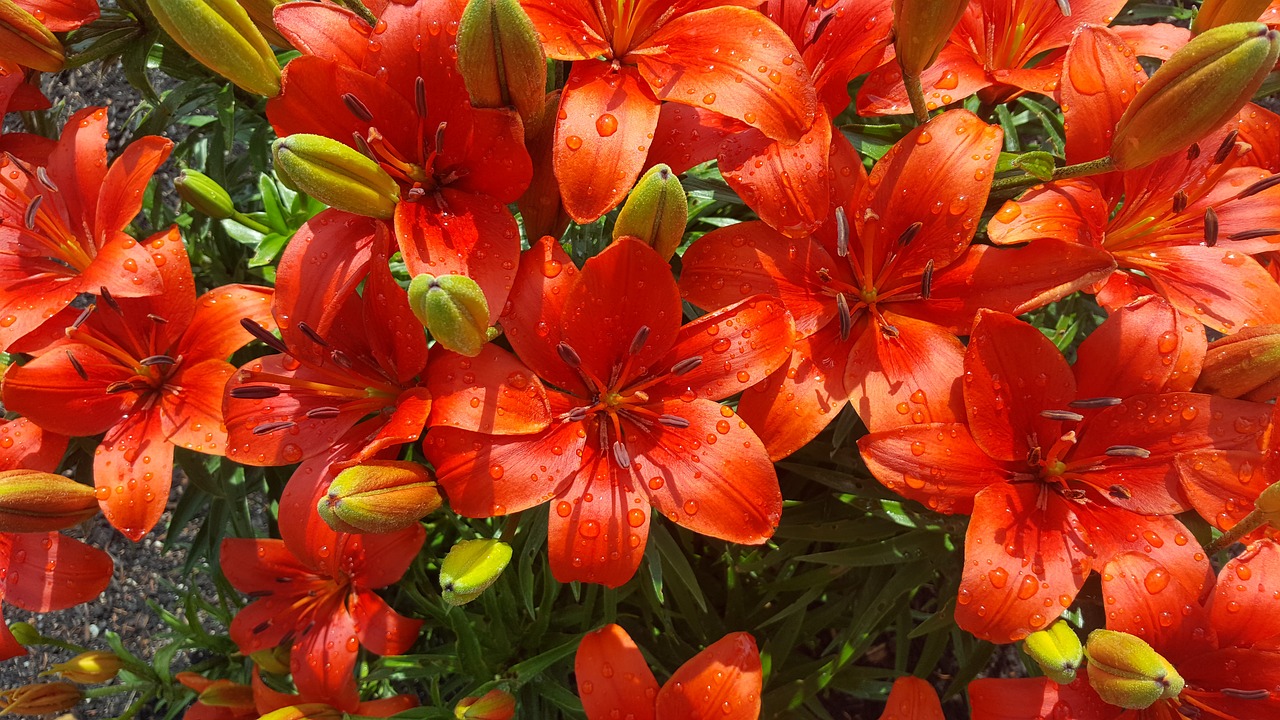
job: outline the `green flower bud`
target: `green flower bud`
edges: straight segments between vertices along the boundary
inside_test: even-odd
[[[1255,21],[1259,19],[1270,4],[1270,0],[1203,0],[1191,25],[1192,35],[1202,33],[1215,27],[1233,23]]]
[[[280,93],[280,68],[273,51],[244,9],[233,0],[147,0],[147,4],[164,30],[197,61],[249,92],[267,97],[274,97]]]
[[[1274,528],[1280,528],[1280,481],[1273,483],[1263,490],[1254,503],[1255,509],[1263,515],[1265,522]]]
[[[489,337],[489,310],[487,301],[478,284],[469,277],[458,275],[435,276],[425,274],[414,277],[407,292],[411,309],[439,344],[452,351],[470,357],[478,356]]]
[[[514,105],[525,122],[540,112],[544,105],[547,68],[545,55],[532,22],[517,0],[469,0],[459,24],[457,39],[458,65],[474,106],[480,108],[500,108]]]
[[[14,622],[9,625],[9,630],[19,644],[26,646],[35,645],[43,642],[43,637],[39,631],[27,622]]]
[[[60,475],[23,469],[0,472],[0,532],[17,533],[53,532],[71,527],[95,515],[100,507],[93,488]]]
[[[1118,122],[1111,149],[1111,157],[1117,169],[1126,170],[1142,167],[1189,146],[1230,120],[1251,98],[1280,57],[1280,33],[1261,23],[1252,22],[1226,25],[1208,30],[1174,53],[1139,91]]]
[[[1242,328],[1239,332],[1222,338],[1210,344],[1196,390],[1231,398],[1242,398],[1258,402],[1267,402],[1280,394],[1280,324]]]
[[[174,181],[174,187],[180,197],[198,211],[213,219],[226,219],[232,217],[236,211],[231,198],[227,191],[206,175],[195,170],[187,169],[182,171]]]
[[[279,645],[273,648],[261,650],[250,654],[250,658],[262,671],[273,674],[284,675],[290,673],[290,665],[291,645]]]
[[[688,217],[687,197],[678,179],[668,166],[660,164],[653,167],[641,177],[628,197],[619,214],[613,230],[613,239],[625,236],[632,236],[653,247],[665,260],[669,260],[681,243]]]
[[[497,688],[479,697],[469,696],[460,701],[455,708],[455,719],[460,720],[511,720],[515,714],[515,698],[508,693]]]
[[[1087,640],[1088,676],[1090,684],[1102,699],[1109,704],[1128,709],[1145,709],[1161,700],[1176,698],[1184,688],[1184,681],[1171,664],[1144,641],[1130,634],[1099,629],[1091,632]]]
[[[904,74],[917,76],[934,63],[963,14],[968,4],[968,0],[894,0],[893,9],[895,40],[895,49]]]
[[[38,20],[11,0],[0,0],[0,60],[5,61],[44,72],[55,72],[62,69],[65,60],[62,46],[56,37]]]
[[[65,662],[52,665],[44,674],[56,673],[66,680],[82,684],[91,684],[104,683],[114,678],[124,665],[123,660],[113,652],[101,650],[92,650],[80,654]]]
[[[1073,683],[1084,656],[1082,644],[1070,624],[1062,620],[1058,620],[1046,629],[1032,633],[1024,640],[1023,649],[1041,668],[1047,677],[1059,684],[1066,685]]]
[[[450,605],[459,606],[472,601],[497,580],[512,557],[512,549],[508,544],[492,539],[476,539],[457,543],[446,556],[441,566],[440,576],[443,598]]]
[[[378,163],[350,147],[327,137],[308,134],[296,134],[274,141],[273,154],[277,173],[286,184],[334,208],[360,215],[384,219],[392,218],[400,196],[399,185]]]
[[[416,463],[399,461],[371,460],[341,471],[330,484],[327,495],[319,501],[318,512],[328,525],[341,532],[390,533],[409,527],[440,506],[442,501],[436,486],[426,468]]]
[[[291,48],[292,46],[279,32],[276,27],[273,14],[276,7],[282,4],[286,0],[236,0],[247,13],[269,44],[283,48]]]

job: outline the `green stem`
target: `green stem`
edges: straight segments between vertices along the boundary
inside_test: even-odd
[[[1054,170],[1050,181],[1100,174],[1111,171],[1114,164],[1109,156],[1094,161],[1061,167]],[[991,191],[993,192],[1024,187],[1044,182],[1041,178],[1028,174],[1019,176],[996,179],[992,184]]]
[[[923,125],[929,121],[929,113],[921,82],[920,75],[910,75],[904,71],[903,80],[912,108],[913,113],[918,124]]]
[[[248,228],[256,231],[265,235],[273,232],[271,228],[238,211],[237,211],[229,218],[240,224]]]
[[[1205,548],[1207,554],[1211,556],[1220,552],[1238,541],[1243,537],[1266,523],[1266,515],[1255,508],[1239,522],[1220,536]]]
[[[85,698],[105,697],[143,690],[151,687],[151,683],[141,682],[135,683],[124,683],[99,687],[86,688],[83,692]]]
[[[367,7],[359,0],[336,0],[339,4],[355,13],[363,19],[371,27],[376,25],[377,19]]]

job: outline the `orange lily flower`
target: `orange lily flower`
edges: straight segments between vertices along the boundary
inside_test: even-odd
[[[621,202],[641,172],[658,123],[661,102],[667,101],[706,109],[740,121],[787,145],[797,143],[813,124],[817,102],[809,72],[791,38],[763,15],[740,5],[754,6],[760,1],[704,0],[594,2],[587,0],[526,0],[522,3],[539,33],[548,57],[574,62],[561,97],[553,158],[565,209],[579,223],[591,222]]]
[[[575,657],[575,672],[579,692],[588,720],[607,720],[624,716],[638,720],[681,717],[696,720],[756,720],[761,711],[762,667],[758,650],[752,636],[744,632],[730,633],[683,664],[661,688],[636,644],[622,627],[612,624],[583,636]]]
[[[886,707],[879,720],[945,720],[937,691],[925,680],[912,676],[904,676],[895,680],[886,703]]]
[[[1171,515],[1189,509],[1179,490],[1174,454],[1185,449],[1212,447],[1228,449],[1255,446],[1266,425],[1268,406],[1186,392],[1194,382],[1206,346],[1202,330],[1155,297],[1117,312],[1079,347],[1079,360],[1073,369],[1041,331],[1004,313],[980,312],[963,359],[965,423],[933,423],[875,432],[858,440],[862,456],[875,477],[894,491],[945,514],[970,514],[956,616],[959,626],[992,642],[1013,642],[1047,626],[1070,606],[1091,570],[1128,551],[1148,552],[1187,587],[1197,591],[1207,579],[1208,561],[1188,530]],[[1115,364],[1116,357],[1130,359],[1123,367]]]
[[[1205,449],[1186,452],[1176,456],[1183,489],[1197,513],[1221,531],[1230,530],[1254,509],[1254,504],[1263,490],[1280,480],[1280,406],[1276,408],[1260,447],[1229,450]],[[1266,526],[1245,537],[1259,537],[1264,534],[1280,534],[1280,529]]]
[[[989,223],[988,233],[995,244],[1022,243],[1032,239],[1059,238],[1110,254],[1118,268],[1109,278],[1091,288],[1103,306],[1115,309],[1144,294],[1159,293],[1178,309],[1220,332],[1231,333],[1248,326],[1280,322],[1280,286],[1251,255],[1275,249],[1280,241],[1280,178],[1261,168],[1245,166],[1250,151],[1225,127],[1184,153],[1176,154],[1140,169],[1092,178],[1064,180],[1034,187],[1017,200],[1006,203]],[[1067,55],[1063,96],[1067,130],[1067,160],[1075,164],[1107,155],[1111,131],[1143,77],[1124,41],[1105,28],[1082,29]]]

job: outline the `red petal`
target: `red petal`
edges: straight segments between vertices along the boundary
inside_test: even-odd
[[[656,717],[721,718],[728,720],[756,720],[761,714],[762,664],[754,638],[744,631],[727,635],[686,662],[676,671],[658,693],[656,704]]]
[[[214,455],[224,455],[226,444],[226,434],[222,410],[226,386],[237,370],[225,361],[214,359],[183,366],[166,381],[169,387],[181,389],[176,392],[164,392],[159,399],[163,432],[171,443],[193,450]]]
[[[393,533],[369,534],[338,534],[340,551],[332,556],[335,575],[347,574],[356,586],[362,588],[380,588],[396,584],[410,568],[422,547],[426,537],[425,530],[418,524]],[[380,652],[379,654],[400,654]]]
[[[1074,369],[1079,397],[1127,397],[1135,394],[1190,390],[1199,376],[1207,345],[1203,326],[1193,319],[1179,312],[1159,296],[1149,296],[1115,312],[1080,344]],[[1117,363],[1115,358],[1125,358],[1125,362]]]
[[[1198,588],[1189,588],[1180,582],[1175,573],[1158,560],[1141,553],[1129,552],[1117,556],[1106,564],[1102,571],[1102,588],[1107,614],[1106,629],[1130,634],[1142,639],[1176,665],[1183,659],[1216,649],[1207,611],[1200,605]]]
[[[940,326],[885,312],[881,317],[898,331],[895,336],[887,336],[873,319],[866,317],[854,326],[854,342],[845,371],[844,385],[855,410],[872,433],[919,422],[951,422],[961,417],[963,406],[959,378],[964,368],[964,347],[951,332]]]
[[[1180,453],[1175,456],[1182,491],[1198,514],[1220,530],[1227,530],[1239,523],[1253,508],[1254,502],[1272,479],[1266,468],[1266,456],[1254,450],[1225,450],[1208,449]]]
[[[70,215],[68,226],[72,228],[94,227],[97,200],[102,189],[107,171],[106,141],[107,137],[107,113],[105,108],[85,108],[71,116],[65,123],[57,146],[49,156],[47,168],[49,178],[59,190],[59,195]]]
[[[547,235],[560,237],[571,221],[563,207],[558,184],[554,172],[555,129],[560,101],[560,91],[556,90],[546,96],[544,109],[536,116],[529,118],[525,125],[526,147],[532,161],[533,168],[528,187],[517,203],[526,236],[532,240]]]
[[[634,70],[614,72],[606,62],[582,61],[574,64],[562,94],[553,153],[556,173],[565,210],[579,223],[591,222],[622,202],[644,166],[648,147],[658,121],[659,103]]]
[[[548,56],[558,60],[582,61],[610,54],[612,49],[604,37],[605,33],[594,7],[589,0],[526,0],[522,5],[535,26]]]
[[[1213,628],[1217,631],[1220,647],[1238,646],[1243,647],[1280,638],[1280,613],[1275,612],[1276,593],[1280,592],[1280,548],[1271,540],[1261,540],[1249,546],[1240,556],[1229,561],[1220,573],[1216,591],[1210,605]]]
[[[125,536],[136,542],[155,526],[167,505],[173,470],[173,445],[166,439],[163,427],[162,413],[154,409],[137,410],[106,433],[95,453],[94,464],[94,481],[105,518]]]
[[[259,539],[227,538],[221,543],[219,560],[222,571],[232,586],[244,593],[253,593],[269,590],[280,590],[278,577],[301,577],[312,573],[286,547],[282,540],[274,539]]]
[[[795,340],[788,363],[770,375],[762,382],[744,391],[737,410],[764,442],[772,460],[779,460],[801,448],[820,433],[835,417],[847,401],[849,394],[844,385],[845,370],[851,345],[840,340],[838,323],[831,323],[810,337]]]
[[[797,143],[787,145],[777,141],[770,141],[763,133],[753,130],[729,135],[720,146],[719,167],[725,180],[759,216],[762,220],[788,237],[804,238],[827,218],[830,204],[829,172],[827,166],[831,143],[831,124],[825,113],[820,111],[812,126]]]
[[[0,661],[4,661],[28,654],[24,646],[20,644],[9,629],[8,625],[0,617]],[[5,111],[3,102],[0,102],[0,114]]]
[[[355,714],[362,716],[381,718],[387,718],[419,706],[418,698],[413,695],[397,695],[391,697],[374,700],[362,701],[357,705]]]
[[[441,174],[454,166],[465,170],[457,180],[448,186],[455,190],[493,197],[503,204],[515,202],[530,185],[533,169],[531,158],[525,147],[524,128],[519,115],[508,109],[473,109],[467,119],[462,121],[450,120],[445,142],[436,162]],[[470,130],[466,138],[460,139],[454,127],[463,128],[468,125]]]
[[[277,29],[293,46],[305,55],[317,57],[352,67],[359,67],[368,45],[368,38],[374,30],[351,10],[333,5],[319,4],[300,4],[278,7],[273,18]]]
[[[942,50],[936,62],[922,73],[922,86],[926,94],[926,103],[930,110],[964,99],[993,84],[983,68],[974,61],[967,50],[950,42]],[[857,114],[864,116],[907,114],[911,107],[902,79],[900,66],[896,60],[891,60],[873,71],[863,85],[857,96]]]
[[[697,165],[716,158],[722,142],[746,129],[740,122],[701,108],[685,106],[673,103],[664,103],[661,107],[657,128],[646,161],[646,168],[662,163],[667,165],[678,175]]]
[[[978,317],[965,354],[964,371],[964,396],[970,428],[978,445],[994,458],[1007,461],[1024,461],[1031,447],[1028,437],[1035,436],[1042,443],[1049,443],[1060,436],[1059,423],[1040,417],[1041,410],[1066,410],[1070,401],[1076,399],[1074,375],[1057,348],[1037,329],[1008,314],[983,311]]]
[[[98,294],[101,287],[105,287],[115,296],[121,298],[152,296],[168,291],[164,284],[164,276],[158,269],[155,254],[169,259],[170,255],[152,252],[153,245],[160,249],[169,243],[174,243],[178,249],[184,248],[175,226],[154,235],[142,243],[121,232],[113,232],[108,234],[90,264],[78,278],[76,284],[81,291]],[[186,290],[193,296],[193,290]]]
[[[1110,155],[1111,137],[1122,114],[1140,86],[1146,79],[1145,73],[1137,62],[1132,48],[1110,29],[1099,26],[1083,26],[1071,42],[1066,55],[1059,90],[1065,118],[1067,163],[1075,164],[1092,161]]]
[[[428,389],[419,387],[409,389],[400,394],[390,415],[382,423],[376,423],[376,431],[367,438],[363,447],[350,459],[355,462],[371,459],[378,453],[397,446],[417,442],[427,425],[431,410],[431,398]]]
[[[388,2],[378,18],[386,23],[386,28],[376,41],[369,44],[361,69],[370,75],[377,76],[410,102],[415,97],[417,77],[424,78],[429,85],[428,117],[424,119],[431,133],[440,122],[449,120],[456,113],[469,113],[471,109],[467,92],[457,69],[456,26],[466,4],[463,0],[406,3]],[[414,123],[402,123],[410,133],[415,131]],[[390,125],[400,118],[389,117]]]
[[[1156,248],[1145,248],[1140,252],[1117,253],[1117,260],[1122,266],[1142,270],[1155,286],[1175,307],[1220,332],[1230,333],[1246,326],[1280,323],[1280,286],[1257,261],[1228,247],[1176,246]]]
[[[831,296],[826,294],[817,274],[820,269],[827,268],[835,280],[851,282],[847,264],[834,260],[819,243],[810,238],[789,240],[761,222],[744,222],[711,231],[695,241],[683,255],[680,288],[685,299],[705,309],[714,309],[734,304],[753,294],[763,294],[779,298],[795,320],[796,335],[809,336],[833,320],[837,314],[836,304]]]
[[[934,511],[946,514],[968,514],[973,512],[973,499],[978,492],[990,485],[1004,481],[1009,473],[1003,466],[990,458],[975,444],[966,427],[958,423],[931,423],[872,433],[859,439],[858,446],[863,459],[874,477],[895,493],[922,503]]]
[[[109,584],[113,573],[113,561],[105,552],[58,533],[26,533],[22,534],[4,534],[10,544],[3,595],[5,601],[23,609],[35,612],[46,612],[66,609],[96,599]]]
[[[1000,678],[981,678],[971,681],[967,689],[973,715],[988,720],[1042,720],[1048,718],[1069,718],[1073,720],[1114,720],[1130,711],[1104,703],[1091,688],[1086,679],[1082,678],[1067,686],[1060,686],[1045,677],[1012,679]]]
[[[294,643],[290,657],[291,674],[301,696],[323,702],[339,709],[354,710],[359,700],[354,674],[359,646],[354,619],[340,602],[331,608],[319,607],[316,621],[310,630],[303,632]]]
[[[1227,172],[1199,201],[1188,206],[1187,213],[1190,217],[1176,228],[1177,233],[1167,233],[1164,239],[1185,239],[1185,244],[1198,245],[1205,235],[1203,218],[1208,207],[1212,206],[1219,219],[1219,236],[1230,238],[1233,234],[1263,228],[1274,228],[1280,224],[1280,189],[1274,187],[1244,198],[1236,196],[1249,185],[1271,176],[1269,172],[1258,168],[1237,168]],[[1226,241],[1225,245],[1235,252],[1242,254],[1255,254],[1280,250],[1280,235],[1270,235],[1258,238]]]
[[[635,484],[647,489],[649,501],[671,521],[698,533],[738,543],[760,544],[772,535],[780,517],[782,500],[775,471],[763,444],[751,429],[727,406],[701,399],[690,401],[670,400],[661,404],[661,412],[679,417],[691,422],[687,429],[659,426],[629,441]]]
[[[704,108],[742,121],[778,141],[797,143],[813,124],[818,105],[811,78],[791,40],[784,32],[757,12],[739,7],[714,7],[674,17],[627,57],[635,60],[640,73],[659,99]]]
[[[636,720],[654,720],[654,705],[659,686],[653,674],[633,640],[619,625],[608,625],[584,636],[575,655],[575,673],[579,696],[589,720],[606,720],[616,714],[626,713]]]
[[[548,550],[553,575],[561,583],[576,581],[601,584],[613,588],[620,587],[633,577],[643,556],[649,530],[650,519],[637,483],[629,477],[628,471],[618,468],[612,459],[590,449],[582,459],[581,468],[567,489],[558,494],[549,517]]]
[[[767,4],[762,10],[778,23],[803,50],[805,64],[815,72],[815,84],[819,97],[833,118],[850,105],[848,85],[857,76],[869,72],[878,65],[892,38],[891,0],[838,0],[815,9],[819,12],[787,12],[798,5],[784,1]]]
[[[63,32],[73,30],[98,18],[100,14],[98,3],[93,0],[24,0],[16,4],[30,11],[35,11],[38,20],[52,32]]]
[[[633,369],[652,366],[673,348],[682,318],[679,292],[669,266],[652,248],[640,241],[623,237],[587,261],[565,299],[560,324],[561,339],[581,357],[583,369],[605,381],[618,363],[629,362]],[[647,340],[634,356],[629,351],[642,327],[648,329]]]
[[[18,234],[0,225],[0,272],[0,352],[17,352],[18,348],[36,350],[60,338],[62,327],[56,333],[52,332],[52,323],[62,321],[56,316],[71,304],[79,292],[78,284],[63,277],[39,277],[55,263],[45,260],[36,261],[40,269],[18,254],[22,251],[14,236]],[[36,338],[42,328],[50,328],[49,338]]]
[[[44,431],[26,418],[20,417],[0,424],[0,472],[16,469],[27,469],[48,472],[55,472],[67,448],[69,440],[66,436]]]
[[[545,429],[551,421],[546,391],[539,378],[512,354],[492,344],[486,344],[479,357],[469,358],[448,351],[435,353],[428,369],[427,376],[433,403],[430,425],[447,426],[486,434],[511,435],[535,433]]]
[[[1240,696],[1239,689],[1249,690],[1275,688],[1280,682],[1280,655],[1273,646],[1248,648],[1229,648],[1202,654],[1184,660],[1178,668],[1189,686],[1182,697],[1194,697],[1207,716],[1221,718],[1270,718],[1280,716],[1280,699],[1273,694],[1266,697]]]
[[[398,655],[407,652],[417,639],[423,621],[405,617],[392,610],[381,597],[371,592],[357,590],[349,600],[350,611],[355,621],[356,633],[361,644],[370,651],[379,655]]]
[[[1280,172],[1280,138],[1274,130],[1280,127],[1280,117],[1273,112],[1254,103],[1250,103],[1243,108],[1237,116],[1236,127],[1239,132],[1239,139],[1250,146],[1250,152],[1243,162],[1248,165],[1261,167],[1272,173]]]
[[[100,238],[124,229],[138,213],[142,206],[143,193],[155,172],[168,157],[173,147],[173,141],[157,136],[146,136],[131,143],[117,159],[111,164],[98,194],[95,225],[96,236]]]
[[[131,393],[109,394],[104,391],[111,382],[128,380],[133,375],[132,371],[97,351],[81,345],[64,344],[22,366],[10,364],[2,385],[4,405],[8,410],[25,416],[45,430],[73,436],[89,436],[101,433],[116,424],[135,399]],[[72,354],[87,376],[87,380],[81,377],[71,359]]]
[[[539,376],[568,391],[586,391],[580,379],[560,358],[555,349],[560,340],[560,319],[563,313],[563,304],[580,272],[554,238],[545,237],[533,243],[531,248],[522,254],[510,296],[500,316],[503,331],[515,352]]]
[[[415,203],[403,202],[397,205],[395,219],[396,238],[411,276],[425,273],[433,275],[458,274],[470,277],[481,287],[488,303],[491,323],[496,322],[513,285],[513,271],[519,255],[519,228],[509,210],[489,197],[445,188],[439,191],[443,207],[432,196]]]
[[[690,391],[710,400],[720,400],[740,392],[748,386],[760,381],[788,361],[794,337],[794,326],[789,314],[775,298],[765,295],[758,295],[736,304],[702,316],[680,328],[674,346],[665,358],[655,364],[659,367],[670,366],[692,357],[702,357],[702,363],[683,375],[671,376],[651,388],[650,395],[656,397],[681,396]]]
[[[223,286],[209,291],[197,300],[195,313],[183,337],[179,351],[186,360],[198,362],[205,359],[225,359],[254,338],[240,324],[241,319],[247,318],[271,330],[275,325],[272,309],[273,290],[269,288],[237,284]]]
[[[1090,571],[1090,548],[1067,502],[1037,483],[992,485],[975,496],[974,509],[965,540],[965,567],[955,613],[957,625],[979,637],[994,643],[1014,642],[1046,627],[1070,606]]]
[[[942,707],[936,690],[926,681],[917,677],[906,676],[895,679],[886,702],[886,707],[879,720],[943,720]]]
[[[1068,179],[1034,187],[1016,201],[1007,201],[989,222],[988,230],[991,241],[999,245],[1018,244],[1042,238],[1051,238],[1101,248],[1104,230],[1110,215],[1109,205],[1095,182],[1085,179]]]
[[[346,308],[348,300],[365,279],[376,248],[383,247],[389,242],[390,228],[387,223],[330,209],[323,211],[301,226],[287,245],[278,265],[276,289],[272,303],[275,316],[284,320],[280,324],[281,337],[295,352],[314,347],[314,343],[298,329],[298,323],[305,322],[318,333],[327,334],[338,314]]]
[[[370,267],[361,299],[365,332],[370,354],[378,367],[400,386],[412,385],[413,379],[427,366],[428,348],[426,336],[419,321],[410,306],[407,294],[394,278],[383,256],[375,255]]]
[[[417,136],[418,123],[404,120],[418,117],[409,96],[398,93],[386,83],[354,67],[316,57],[304,57],[293,59],[284,69],[281,94],[267,102],[267,116],[280,137],[301,133],[320,134],[353,146],[353,134],[367,138],[371,123],[353,114],[342,98],[348,94],[355,96],[369,111],[390,145],[410,155],[409,161],[419,161]]]
[[[1148,25],[1118,25],[1109,29],[1125,40],[1133,50],[1136,55],[1166,60],[1176,51],[1188,43],[1191,38],[1189,29],[1166,23],[1156,23]]]

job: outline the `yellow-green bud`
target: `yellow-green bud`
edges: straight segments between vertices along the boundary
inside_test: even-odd
[[[71,709],[83,699],[83,694],[77,686],[65,682],[32,683],[14,689],[0,692],[0,706],[3,710],[3,714],[18,715],[44,715],[63,712]]]
[[[53,532],[71,527],[95,515],[99,507],[93,488],[60,475],[23,469],[0,472],[0,532],[19,533]]]
[[[412,310],[438,343],[449,350],[470,357],[478,356],[489,338],[489,310],[487,301],[478,284],[469,277],[458,275],[435,276],[424,274],[413,277],[408,290],[408,298]]]
[[[963,14],[968,4],[968,0],[894,0],[893,5],[895,48],[901,67],[906,75],[918,76],[934,63]]]
[[[532,22],[517,0],[469,0],[460,21],[457,36],[458,68],[464,80],[473,105],[479,108],[498,108],[514,106],[526,123],[543,109],[547,69],[545,54]]]
[[[183,675],[192,676],[198,679],[205,688],[198,693],[198,701],[204,705],[212,707],[237,708],[254,708],[253,691],[252,687],[224,679],[205,681],[198,675],[183,672],[176,674],[175,678],[189,687],[193,687],[183,680]]]
[[[1265,520],[1272,528],[1280,528],[1280,480],[1266,487],[1255,501],[1254,506],[1257,511],[1263,514]]]
[[[1244,328],[1235,334],[1224,337],[1210,344],[1203,365],[1203,369],[1197,384],[1197,390],[1230,398],[1243,398],[1258,402],[1266,402],[1280,395],[1280,324]]]
[[[1203,0],[1191,25],[1192,34],[1199,34],[1215,27],[1233,23],[1255,21],[1259,19],[1270,4],[1270,0]]]
[[[1044,630],[1035,632],[1025,638],[1023,646],[1024,651],[1041,667],[1047,677],[1059,684],[1068,685],[1076,679],[1077,670],[1082,664],[1084,652],[1081,642],[1071,625],[1063,620],[1059,620]]]
[[[273,674],[284,675],[290,673],[290,645],[280,645],[273,648],[261,650],[250,654],[250,658],[262,671]]]
[[[664,163],[653,167],[641,177],[628,197],[619,214],[613,230],[613,239],[629,235],[641,240],[655,249],[665,260],[669,260],[681,243],[688,217],[687,197],[676,175]]]
[[[442,499],[426,467],[413,462],[382,460],[371,460],[343,470],[334,478],[325,497],[321,498],[318,508],[321,518],[334,529],[343,532],[370,533],[386,533],[398,531],[411,526],[441,505]]]
[[[259,720],[342,720],[344,713],[328,705],[319,703],[306,703],[297,705],[284,707],[260,716]]]
[[[272,45],[283,48],[292,48],[291,44],[277,30],[274,20],[274,9],[282,4],[284,0],[236,0],[245,10],[264,37]]]
[[[274,97],[280,93],[280,67],[272,49],[244,9],[233,0],[147,0],[147,4],[162,27],[182,48],[203,65],[249,92],[267,97]]]
[[[0,0],[0,59],[43,72],[55,72],[62,69],[65,59],[63,49],[56,37],[38,20],[11,0]]]
[[[508,693],[497,688],[479,697],[469,696],[460,701],[455,708],[455,719],[460,720],[511,720],[515,713],[515,698]]]
[[[92,650],[80,654],[65,662],[52,665],[50,669],[41,674],[57,674],[67,680],[82,684],[91,684],[104,683],[115,677],[124,664],[122,659],[110,651]]]
[[[1111,149],[1111,157],[1117,169],[1128,170],[1145,166],[1167,155],[1180,151],[1226,123],[1250,100],[1280,56],[1280,34],[1260,22],[1228,24],[1208,30],[1174,53],[1138,92],[1118,122]]]
[[[9,630],[19,644],[26,646],[38,644],[43,641],[43,636],[35,627],[25,622],[15,622],[9,625]]]
[[[459,542],[449,551],[441,565],[440,579],[444,601],[457,607],[472,601],[497,580],[511,559],[512,551],[510,546],[500,541],[491,539],[479,539]]]
[[[1176,698],[1184,688],[1184,681],[1171,664],[1143,640],[1127,633],[1099,629],[1091,632],[1087,640],[1088,676],[1090,684],[1102,699],[1109,704],[1128,709],[1144,709],[1161,700]]]
[[[384,219],[392,218],[400,196],[399,185],[378,163],[345,144],[323,136],[307,134],[296,134],[274,141],[273,150],[276,172],[286,184],[334,208],[360,215]]]
[[[174,181],[174,186],[179,197],[203,214],[214,219],[225,219],[233,216],[236,210],[228,192],[211,178],[195,170],[184,169]]]

